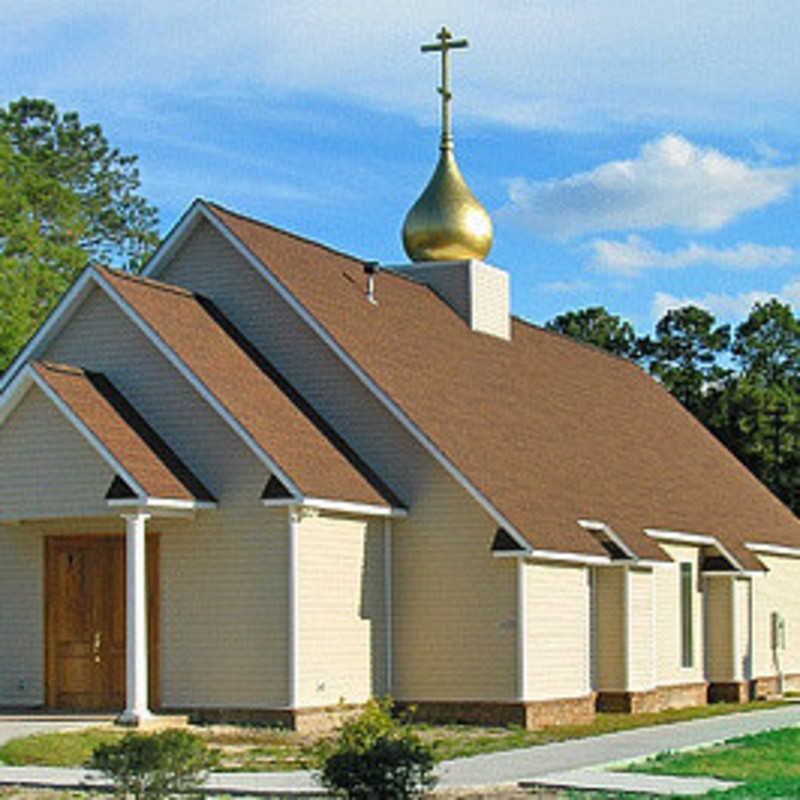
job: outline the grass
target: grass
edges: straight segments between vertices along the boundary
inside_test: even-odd
[[[784,798],[800,796],[800,728],[787,728],[733,738],[719,745],[683,753],[667,751],[630,766],[630,771],[683,776],[711,776],[721,779],[739,781],[743,783],[741,787],[722,793],[714,793],[727,798]]]
[[[592,724],[555,726],[538,731],[526,731],[517,727],[488,727],[465,725],[439,725],[417,724],[413,727],[424,739],[432,744],[437,761],[533,746],[653,725],[662,724],[752,710],[761,710],[777,706],[781,702],[758,702],[747,704],[721,704],[637,715],[599,713]],[[315,738],[279,728],[251,726],[212,726],[194,727],[195,731],[204,736],[210,746],[220,749],[222,758],[221,771],[286,771],[312,766],[310,752]],[[125,732],[108,727],[73,732],[40,734],[10,741],[0,748],[0,761],[12,766],[38,765],[53,766],[84,766],[97,744],[119,740]]]

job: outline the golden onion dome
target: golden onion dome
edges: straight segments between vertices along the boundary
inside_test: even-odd
[[[459,170],[452,149],[443,147],[435,170],[427,186],[407,214],[402,231],[403,245],[411,261],[443,261],[469,259],[483,260],[492,246],[493,232],[491,220],[487,212],[475,197],[465,182]]]
[[[454,157],[450,118],[450,104],[452,97],[449,86],[449,50],[469,47],[466,39],[454,39],[451,33],[443,26],[437,35],[438,43],[421,45],[422,52],[441,52],[441,85],[438,90],[442,100],[442,128],[439,160],[430,181],[407,215],[403,226],[402,237],[405,250],[412,261],[442,261],[472,259],[483,260],[491,248],[493,237],[492,224],[488,214],[469,189],[461,175]]]

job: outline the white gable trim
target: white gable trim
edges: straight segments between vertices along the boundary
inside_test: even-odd
[[[530,545],[525,538],[436,446],[390,397],[370,378],[328,332],[268,269],[245,247],[243,243],[226,228],[214,214],[207,209],[201,200],[196,200],[171,235],[176,237],[185,236],[197,222],[198,215],[202,215],[212,226],[272,287],[282,298],[321,339],[423,447],[483,508],[498,525],[504,528],[522,548],[530,549]],[[164,247],[151,260],[143,275],[147,277],[154,277],[174,250],[167,247],[166,241]]]
[[[706,545],[715,546],[723,555],[735,568],[738,572],[745,573],[746,571],[736,558],[724,546],[716,537],[709,535],[651,529],[645,529],[645,533],[655,539],[677,543],[682,543],[701,546]]]
[[[142,499],[132,498],[123,498],[106,500],[109,507],[119,508],[134,507],[144,509],[159,509],[181,511],[185,510],[206,509],[217,508],[217,503],[213,501],[187,500],[153,497],[154,496],[148,496]]]
[[[745,546],[753,552],[760,553],[800,558],[800,548],[777,545],[764,544],[751,542],[747,542]]]
[[[66,419],[87,441],[90,445],[112,470],[123,479],[138,496],[137,502],[141,502],[147,497],[147,493],[92,432],[75,414],[69,407],[37,373],[29,363],[19,374],[10,388],[8,395],[8,401],[3,403],[3,409],[0,415],[0,420],[4,420],[12,409],[5,406],[12,404],[16,406],[23,398],[32,385],[36,385],[61,413]]]
[[[346,501],[333,500],[322,498],[311,498],[297,495],[292,497],[268,499],[261,501],[265,507],[286,507],[297,506],[311,509],[357,515],[374,516],[392,518],[403,518],[407,516],[407,509]]]
[[[614,544],[618,547],[632,560],[638,562],[639,558],[636,555],[624,542],[608,524],[597,520],[579,519],[578,524],[583,528],[590,531],[599,531],[605,533]]]
[[[189,383],[226,422],[265,466],[280,479],[283,484],[295,494],[299,494],[296,486],[255,440],[243,426],[175,353],[104,278],[99,272],[92,270],[94,279],[107,295],[123,312],[126,316],[167,359]]]

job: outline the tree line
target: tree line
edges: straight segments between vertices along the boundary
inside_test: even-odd
[[[654,335],[638,336],[630,323],[598,306],[568,312],[553,318],[545,327],[634,361],[647,370],[794,512],[800,513],[800,320],[788,305],[773,299],[753,305],[748,317],[735,328],[718,322],[710,311],[690,305],[667,311],[655,326]]]

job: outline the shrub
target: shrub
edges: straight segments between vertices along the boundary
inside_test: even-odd
[[[362,713],[342,724],[337,739],[332,743],[320,743],[317,751],[323,762],[318,779],[328,790],[353,800],[403,800],[419,796],[434,785],[436,780],[432,773],[434,764],[432,748],[421,740],[410,728],[406,720],[394,720],[391,715],[392,700],[387,697],[380,701],[371,698]]]
[[[185,730],[171,729],[155,735],[128,734],[116,743],[102,744],[94,750],[88,766],[101,772],[112,780],[119,795],[123,797],[131,794],[138,800],[156,800],[176,793],[196,791],[204,780],[207,772],[218,763],[219,755],[217,751],[208,749],[205,742],[197,735]]]

